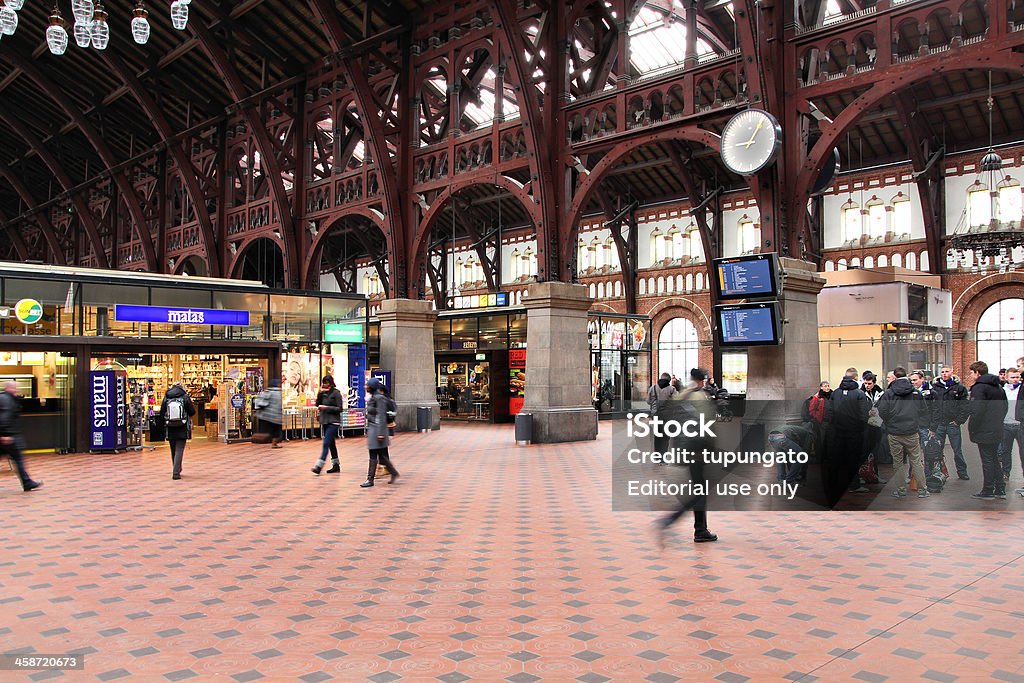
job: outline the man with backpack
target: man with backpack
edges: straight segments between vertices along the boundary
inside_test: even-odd
[[[162,402],[161,411],[166,427],[166,438],[169,443],[172,461],[172,480],[180,480],[184,453],[187,440],[192,439],[192,426],[191,417],[196,414],[196,408],[181,382],[175,382],[167,392]]]

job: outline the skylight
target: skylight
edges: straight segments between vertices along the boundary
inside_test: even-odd
[[[675,13],[667,15],[645,6],[639,12],[631,25],[629,33],[630,55],[631,65],[642,75],[666,68],[682,66],[685,60],[686,30],[684,19]],[[713,53],[713,49],[703,39],[697,38],[697,56]]]

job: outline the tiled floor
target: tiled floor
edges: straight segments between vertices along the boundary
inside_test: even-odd
[[[186,454],[183,480],[171,481],[167,449],[128,455],[32,456],[29,468],[47,485],[27,495],[3,466],[0,489],[0,652],[87,653],[85,672],[0,673],[0,680],[203,680],[538,681],[908,681],[1024,681],[1024,499],[1003,501],[997,512],[733,513],[711,514],[720,543],[694,546],[682,531],[664,553],[656,551],[648,530],[653,513],[612,513],[610,499],[610,431],[603,422],[598,443],[514,448],[511,428],[453,424],[429,435],[401,435],[391,450],[404,476],[397,485],[359,489],[365,470],[364,440],[342,441],[343,473],[315,478],[309,472],[318,448],[316,442],[291,442],[283,451],[249,445],[195,447]]]

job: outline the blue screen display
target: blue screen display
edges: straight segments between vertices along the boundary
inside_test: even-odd
[[[774,320],[774,307],[770,306],[733,309],[720,309],[719,314],[719,320],[723,344],[741,345],[754,344],[772,344],[777,343]]]
[[[775,295],[775,281],[772,266],[772,261],[768,258],[753,260],[747,260],[735,262],[718,262],[717,267],[720,292],[722,297],[737,298]]]

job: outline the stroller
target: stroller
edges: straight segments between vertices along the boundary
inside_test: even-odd
[[[943,489],[949,475],[943,457],[942,441],[932,436],[925,442],[924,451],[926,486],[930,493],[940,493]]]

